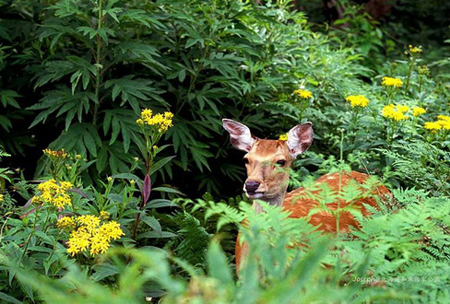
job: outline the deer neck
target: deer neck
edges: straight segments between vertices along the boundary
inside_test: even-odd
[[[263,201],[272,206],[277,206],[281,207],[283,204],[284,199],[286,195],[286,188],[285,191],[281,194],[280,195],[270,199],[264,199]],[[264,211],[262,207],[257,201],[258,200],[254,200],[252,206],[256,214],[257,213],[258,214]]]

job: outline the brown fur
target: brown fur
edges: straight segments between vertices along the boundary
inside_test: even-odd
[[[307,217],[311,209],[318,207],[318,202],[310,198],[304,198],[305,188],[301,187],[285,195],[282,207],[286,211],[291,212],[290,217],[293,218]],[[327,174],[316,180],[315,184],[326,183],[332,191],[338,192],[353,179],[359,184],[363,184],[370,175],[353,171],[346,173],[347,172]],[[337,220],[332,214],[325,212],[321,212],[310,215],[309,222],[325,233],[336,233],[337,229]],[[351,226],[358,228],[359,224],[350,212],[342,212],[339,221],[339,231],[344,233],[349,232]],[[243,259],[248,255],[249,251],[248,245],[244,242],[241,245],[239,233],[236,243],[235,251],[236,257],[236,266],[238,270]],[[373,198],[368,197],[361,199],[354,203],[353,208],[360,209],[363,215],[366,216],[370,213],[364,208],[363,204],[365,204],[378,208],[377,201]],[[371,194],[382,198],[386,196],[390,198],[391,194],[387,188],[383,186],[378,186]],[[335,210],[339,207],[342,208],[348,205],[348,202],[340,201],[326,205],[331,209]],[[276,187],[276,177],[267,181],[264,182],[271,187]],[[318,194],[321,190],[312,191],[313,194]],[[281,188],[280,185],[278,182],[278,187]]]

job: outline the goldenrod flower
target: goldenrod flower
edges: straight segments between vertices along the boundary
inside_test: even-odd
[[[423,125],[425,129],[435,131],[443,129],[444,130],[450,130],[450,116],[443,115],[439,115],[437,116],[438,120],[434,122],[427,122]]]
[[[386,86],[390,86],[398,88],[402,86],[403,83],[401,79],[397,78],[387,77],[383,77],[382,81],[382,85]]]
[[[449,121],[450,123],[450,116],[443,115],[439,115],[437,116],[438,120],[447,121]]]
[[[425,122],[424,127],[425,129],[429,130],[433,130],[433,131],[442,129],[442,126],[437,122]]]
[[[445,131],[446,130],[450,130],[450,121],[440,120],[438,120],[437,123],[439,123]]]
[[[279,140],[282,141],[287,141],[288,139],[288,133],[284,133],[286,134],[282,134],[279,136]]]
[[[62,158],[60,159],[65,159],[67,157],[67,153],[63,150],[65,149],[58,150],[56,151],[48,148],[43,150],[43,153],[53,159]]]
[[[369,101],[367,98],[362,95],[352,95],[347,97],[344,99],[348,102],[350,102],[352,108],[355,107],[365,107],[368,105]]]
[[[141,111],[141,117],[135,121],[137,124],[143,127],[146,125],[159,127],[158,128],[158,132],[162,133],[166,132],[169,128],[173,126],[172,121],[173,115],[174,117],[173,113],[169,112],[164,112],[162,115],[161,113],[153,115],[153,112],[149,109],[145,109]]]
[[[76,226],[75,221],[73,216],[65,216],[67,217],[63,217],[57,221],[57,228],[62,229],[73,230]]]
[[[93,255],[104,253],[109,249],[110,245],[109,241],[102,234],[98,233],[92,236],[91,240],[90,253]]]
[[[305,99],[309,99],[312,98],[312,93],[310,91],[302,89],[298,89],[294,91],[294,94],[296,94],[301,98]]]
[[[82,227],[78,229],[73,231],[72,232],[68,241],[68,247],[67,252],[71,254],[73,256],[78,253],[85,251],[88,249],[91,243],[90,241],[92,234],[83,227]]]
[[[412,53],[420,53],[422,52],[422,48],[420,46],[418,47],[414,47],[416,46],[409,45],[409,52]]]
[[[106,211],[102,211],[104,210],[100,211],[100,215],[99,216],[101,220],[108,220],[110,216],[110,213]]]
[[[111,241],[119,239],[124,234],[120,227],[120,224],[114,221],[103,223],[100,222],[108,216],[109,218],[109,213],[105,211],[101,211],[99,218],[93,215],[85,215],[77,217],[74,222],[78,224],[78,228],[71,233],[69,240],[67,243],[68,247],[67,252],[73,256],[78,253],[89,250],[91,255],[95,255],[105,253],[110,246]]]
[[[403,114],[407,112],[407,110],[408,112],[410,108],[408,106],[404,105],[396,105],[396,110],[401,113]]]
[[[119,239],[120,237],[124,235],[124,234],[120,227],[120,224],[114,221],[110,221],[110,222],[104,224],[99,227],[98,233],[102,234],[108,241],[115,240]]]
[[[87,231],[91,232],[98,228],[98,225],[99,227],[101,221],[100,218],[97,217],[93,215],[83,215],[76,218],[76,222],[80,225],[85,227],[87,230]]]
[[[424,108],[420,107],[413,107],[413,116],[416,117],[417,117],[427,112],[426,111]]]
[[[382,116],[389,119],[392,119],[396,121],[400,121],[409,119],[409,117],[403,114],[409,110],[409,107],[401,105],[396,106],[392,104],[391,104],[384,107],[383,106],[382,112]]]
[[[70,196],[67,192],[73,185],[69,182],[62,182],[58,184],[54,179],[51,179],[42,183],[37,186],[37,190],[41,192],[40,194],[32,198],[32,202],[41,204],[48,203],[58,208],[62,208],[67,205],[71,205],[72,204]]]

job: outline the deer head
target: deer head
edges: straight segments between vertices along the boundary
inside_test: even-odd
[[[312,122],[297,125],[288,132],[288,141],[260,139],[252,135],[250,129],[244,124],[228,119],[223,119],[223,127],[230,133],[230,141],[233,146],[248,153],[244,154],[244,160],[247,172],[247,177],[243,189],[248,198],[253,199],[259,199],[267,202],[273,205],[281,205],[285,196],[289,179],[288,169],[296,157],[307,150],[311,145],[313,138]]]

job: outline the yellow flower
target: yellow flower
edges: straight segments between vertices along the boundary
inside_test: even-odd
[[[410,108],[408,106],[404,105],[396,105],[396,110],[401,113],[403,114],[407,112],[407,110],[408,112]]]
[[[43,150],[44,154],[54,159],[58,158],[65,159],[67,157],[67,153],[63,149],[56,151],[48,148]]]
[[[72,230],[76,227],[74,217],[70,216],[67,216],[62,218],[57,221],[57,228],[61,229],[65,229]]]
[[[73,256],[77,253],[79,253],[88,249],[91,242],[90,243],[91,233],[84,228],[80,228],[72,232],[68,241],[68,247],[67,252],[71,254]]]
[[[53,199],[52,203],[55,207],[59,208],[63,208],[66,205],[71,205],[71,200],[69,195],[65,194],[61,194]]]
[[[101,220],[105,219],[109,217],[109,213],[105,211],[100,211],[100,218],[93,215],[83,215],[78,217],[73,221],[79,225],[79,227],[71,233],[69,240],[67,243],[68,247],[67,252],[73,256],[78,253],[89,250],[90,255],[95,255],[105,253],[110,246],[111,241],[119,239],[120,237],[124,235],[119,223],[112,221],[101,224]]]
[[[4,195],[2,194],[0,194],[0,202],[3,202],[4,200]]]
[[[362,95],[353,95],[346,97],[345,100],[351,103],[351,107],[365,107],[368,105],[369,101],[367,98]]]
[[[48,203],[58,208],[63,208],[67,205],[69,206],[72,204],[70,196],[67,192],[73,185],[69,182],[62,182],[58,184],[55,179],[51,179],[42,183],[37,186],[37,190],[41,192],[40,194],[33,197],[32,200],[33,203],[40,203],[38,204]]]
[[[99,216],[101,220],[108,220],[110,216],[110,213],[106,211],[102,211],[104,210],[100,211],[100,215]]]
[[[108,240],[104,235],[97,233],[92,236],[91,240],[90,253],[93,255],[102,254],[100,253],[105,253],[110,246],[110,244]]]
[[[422,51],[421,47],[420,46],[418,47],[414,47],[416,46],[409,45],[409,52],[412,53],[421,53]]]
[[[413,107],[413,116],[416,117],[417,117],[427,112],[426,111],[424,108],[420,107]]]
[[[104,224],[99,227],[98,233],[105,237],[108,241],[113,240],[111,239],[116,240],[123,236],[124,234],[120,227],[120,224],[114,221],[110,221],[110,222]]]
[[[425,129],[435,131],[443,129],[444,130],[450,130],[450,116],[443,115],[439,115],[437,116],[438,120],[434,122],[427,122],[423,125]]]
[[[161,133],[166,132],[169,128],[173,126],[172,121],[173,115],[174,117],[173,113],[169,112],[164,112],[164,114],[157,114],[153,115],[153,112],[149,109],[143,109],[141,112],[141,116],[140,118],[136,120],[136,123],[142,127],[146,125],[158,127],[158,131]]]
[[[403,83],[401,79],[397,78],[387,77],[383,77],[382,81],[382,85],[387,86],[392,86],[397,88],[401,87]]]
[[[450,121],[446,120],[438,120],[437,123],[441,125],[443,129],[448,130],[450,130]]]
[[[60,182],[60,188],[63,190],[68,190],[72,188],[74,186],[69,182],[62,181],[64,182]]]
[[[286,134],[282,134],[279,136],[279,140],[282,141],[287,141],[288,139],[288,133],[284,133]]]
[[[437,116],[438,120],[449,121],[450,121],[450,116],[443,115],[439,115]]]
[[[83,215],[76,218],[76,222],[80,225],[84,226],[87,230],[87,231],[91,232],[98,228],[98,227],[100,224],[100,218],[97,217],[93,215]]]
[[[298,89],[294,91],[294,94],[296,94],[301,98],[305,99],[309,99],[312,98],[312,93],[310,91],[302,89]]]
[[[425,122],[424,127],[425,129],[430,130],[438,130],[442,129],[442,126],[437,122]]]
[[[383,106],[382,112],[382,116],[389,119],[392,119],[396,121],[400,121],[409,119],[409,117],[403,114],[409,110],[409,107],[401,105],[396,106],[392,104],[391,104],[384,107]]]

